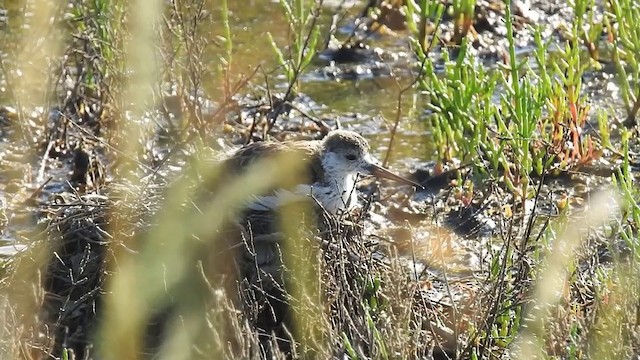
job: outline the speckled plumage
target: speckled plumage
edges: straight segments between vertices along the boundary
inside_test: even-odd
[[[357,206],[357,194],[355,190],[358,174],[382,176],[413,185],[419,185],[391,173],[378,165],[369,153],[369,145],[363,137],[351,131],[338,130],[330,132],[323,140],[278,142],[257,142],[243,147],[231,155],[224,163],[225,171],[233,178],[261,159],[283,153],[294,153],[305,161],[306,175],[292,181],[292,186],[274,189],[270,192],[258,195],[245,205],[241,215],[237,220],[242,229],[239,233],[233,227],[228,238],[230,246],[240,251],[237,261],[241,284],[239,292],[249,305],[245,310],[245,314],[255,328],[262,334],[275,334],[280,339],[287,339],[288,302],[286,273],[281,262],[284,256],[281,252],[285,239],[278,214],[279,206],[290,201],[307,200],[312,196],[328,214],[337,215],[347,212]],[[318,216],[318,207],[313,207],[309,227],[300,224],[301,231],[318,229],[323,232],[340,221],[330,216]],[[272,344],[266,336],[263,347],[269,348]],[[285,341],[278,341],[282,349],[290,345]],[[243,246],[235,246],[240,240]]]
[[[235,152],[225,163],[232,172],[240,172],[257,160],[283,152],[297,152],[307,164],[306,181],[288,189],[277,189],[271,194],[258,196],[248,205],[248,209],[259,210],[272,210],[286,202],[311,196],[329,213],[336,215],[352,209],[357,205],[357,195],[355,190],[358,174],[367,175],[377,175],[390,178],[419,186],[412,182],[391,173],[377,165],[375,160],[369,153],[369,146],[366,140],[355,132],[343,130],[336,130],[331,132],[322,140],[278,142],[259,142],[248,145]]]

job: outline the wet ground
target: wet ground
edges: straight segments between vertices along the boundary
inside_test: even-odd
[[[428,99],[417,90],[405,92],[398,103],[399,92],[411,83],[415,72],[419,67],[407,40],[408,29],[400,22],[390,20],[387,27],[372,33],[363,21],[354,21],[365,5],[359,1],[340,8],[337,3],[329,2],[323,7],[323,18],[329,23],[329,15],[340,14],[335,37],[301,77],[301,90],[304,95],[308,113],[332,126],[342,126],[365,135],[371,143],[374,154],[381,160],[387,156],[390,140],[389,131],[399,119],[398,126],[389,159],[389,165],[400,172],[412,174],[423,180],[433,173],[436,160],[429,127],[431,112],[425,105]],[[417,220],[411,213],[418,213],[423,222],[413,222],[417,233],[427,240],[435,230],[438,234],[454,232],[463,237],[453,242],[467,250],[460,250],[461,258],[476,257],[479,250],[476,235],[486,236],[496,231],[496,223],[483,217],[482,212],[499,216],[500,210],[483,208],[464,212],[464,216],[451,215],[452,207],[460,210],[459,198],[444,206],[439,191],[447,187],[453,179],[445,177],[431,183],[433,190],[419,193],[408,200],[399,200],[397,196],[386,203],[396,216],[396,224],[408,219]],[[532,26],[540,26],[544,37],[552,49],[566,42],[573,12],[563,1],[514,2],[516,53],[521,59],[533,57],[534,43]],[[565,197],[568,205],[580,209],[584,196],[608,183],[617,159],[613,158],[599,160],[572,174],[564,174],[558,178],[550,177],[542,188],[544,204],[537,204],[543,212],[552,216],[560,211],[554,202]],[[506,34],[503,18],[505,4],[497,1],[478,1],[475,8],[474,29],[471,38],[471,53],[476,54],[480,63],[486,68],[497,69],[508,60]],[[623,111],[618,89],[611,71],[616,72],[603,58],[603,72],[586,72],[583,90],[590,100],[589,128],[597,128],[596,116],[599,108],[607,107],[622,117]],[[240,45],[253,40],[253,29],[263,29],[269,26],[261,23],[260,19],[271,17],[276,27],[279,23],[279,5],[274,3],[260,3],[260,14],[270,14],[264,17],[255,17],[255,13],[243,11],[242,5],[230,5],[234,22],[234,40]],[[442,31],[441,46],[434,49],[432,56],[439,60],[444,50],[454,57],[457,50],[452,23],[445,13],[445,21],[438,25]],[[242,65],[249,69],[260,65],[268,68],[273,56],[270,46],[251,47],[252,61]],[[286,42],[286,38],[276,36],[287,33],[268,28],[278,41]],[[602,5],[595,5],[594,12],[602,14]],[[434,220],[434,213],[443,215],[444,219]],[[388,193],[398,192],[390,183]],[[441,207],[432,206],[431,201],[440,202]],[[392,12],[388,18],[393,19],[396,14]],[[480,215],[480,220],[468,219]],[[537,67],[532,59],[530,66]]]
[[[473,202],[462,193],[452,193],[450,185],[468,175],[465,170],[433,177],[440,170],[430,132],[430,115],[424,95],[417,90],[400,91],[412,83],[418,64],[407,41],[407,30],[400,24],[372,33],[355,20],[364,7],[364,2],[356,2],[349,7],[336,9],[342,2],[326,1],[319,22],[329,24],[333,15],[340,14],[332,49],[324,49],[300,77],[300,92],[293,102],[296,108],[279,119],[273,134],[274,139],[315,138],[324,130],[319,124],[355,130],[369,139],[374,155],[379,159],[387,158],[389,167],[426,184],[427,190],[417,192],[385,183],[379,189],[371,184],[362,185],[362,194],[375,193],[371,228],[384,233],[380,237],[394,240],[400,255],[413,258],[408,265],[425,284],[425,292],[432,299],[447,298],[438,280],[444,272],[452,282],[463,284],[474,282],[476,272],[486,268],[491,253],[502,248],[500,232],[508,196],[506,190],[490,189],[475,195],[487,198]],[[0,256],[13,253],[28,243],[34,227],[52,216],[51,204],[82,186],[109,183],[113,178],[108,150],[100,149],[100,136],[95,133],[87,135],[87,122],[65,130],[66,140],[91,139],[88,151],[56,147],[58,143],[48,141],[48,147],[36,146],[36,151],[29,151],[20,139],[26,136],[16,128],[18,115],[5,81],[0,93],[1,107],[0,116],[0,200],[11,213],[0,214]],[[252,126],[263,114],[259,110],[267,105],[265,88],[276,94],[287,90],[284,77],[272,77],[267,85],[261,78],[276,66],[275,56],[265,33],[270,32],[278,44],[287,44],[288,27],[277,2],[265,1],[229,2],[235,60],[230,77],[235,80],[259,68],[247,89],[234,96],[232,109],[225,114],[224,144],[210,144],[217,149],[241,145],[245,142]],[[522,58],[532,55],[533,39],[529,25],[537,24],[543,27],[543,35],[553,44],[562,44],[572,15],[565,2],[555,1],[515,2],[517,54]],[[559,212],[558,203],[580,209],[584,198],[595,189],[609,182],[612,165],[607,163],[588,170],[547,179],[540,192],[550,195],[536,205],[542,213],[554,216]],[[505,5],[498,1],[478,1],[471,45],[482,66],[496,69],[506,58],[505,28],[501,19]],[[149,140],[145,166],[149,166],[147,174],[160,174],[163,182],[178,175],[194,149],[187,148],[175,153],[171,138],[175,120],[160,111],[147,114],[143,122],[157,124],[156,133]],[[620,106],[619,91],[606,64],[602,72],[585,74],[584,89],[591,100],[590,125],[597,129],[597,108]],[[222,76],[217,59],[224,54],[216,38],[222,34],[214,27],[204,62],[212,65],[205,72],[203,84],[207,112],[215,114],[220,105]],[[44,130],[61,127],[55,107],[31,109],[26,120],[45,125],[33,127],[41,132],[27,135],[36,138],[44,138]],[[454,33],[451,22],[443,21],[440,25],[444,35],[441,46],[431,55],[440,60],[444,51],[455,54]],[[7,39],[11,38],[11,17],[21,15],[8,4],[8,24],[1,30]],[[358,50],[334,48],[347,39]],[[398,125],[390,151],[390,131],[397,120]],[[163,102],[168,105],[175,94],[167,92]],[[253,135],[256,141],[264,138],[258,130]],[[208,16],[220,18],[218,11],[214,9]],[[528,216],[513,209],[515,216]]]
[[[400,111],[399,125],[390,159],[391,166],[408,173],[435,159],[429,132],[429,111],[425,109],[425,99],[415,91],[406,92],[401,99],[401,109],[397,107],[399,90],[413,82],[413,73],[417,65],[407,41],[407,32],[404,28],[368,33],[362,24],[357,25],[353,20],[364,8],[363,2],[346,2],[347,7],[336,7],[343,2],[325,2],[320,22],[329,24],[332,14],[341,14],[333,46],[349,39],[350,44],[362,40],[365,48],[354,58],[350,57],[345,61],[330,49],[322,52],[301,77],[301,91],[306,97],[300,101],[307,115],[324,120],[331,126],[339,125],[360,132],[371,141],[373,150],[378,158],[385,158],[389,142],[389,131]],[[258,66],[262,69],[275,68],[275,57],[266,35],[269,31],[280,44],[287,42],[287,29],[279,4],[268,1],[254,1],[251,6],[234,2],[230,3],[230,17],[235,57],[240,60],[233,68],[238,74],[252,73]],[[543,32],[552,42],[560,44],[572,13],[563,1],[515,2],[517,50],[521,57],[528,56],[532,52],[533,40],[528,25],[535,24],[543,26]],[[495,68],[504,60],[505,53],[504,26],[499,18],[505,7],[500,2],[481,1],[476,5],[477,15],[473,46],[484,66]],[[586,90],[593,104],[591,111],[594,119],[598,106],[615,106],[619,90],[605,69],[604,73],[586,74]],[[211,46],[206,55],[212,59],[204,83],[208,97],[213,100],[218,99],[220,74],[216,59],[222,55],[221,45]],[[16,116],[6,85],[4,95],[0,90],[0,99],[5,99],[4,123],[9,125]],[[449,21],[441,25],[445,37],[452,32]],[[9,2],[9,25],[14,17],[19,17],[19,9],[12,11]],[[271,85],[276,92],[284,90],[285,84],[276,81]],[[37,109],[34,118],[42,118],[49,109]],[[4,131],[6,153],[12,153],[7,141],[11,135]],[[6,26],[4,35],[9,43],[12,36],[10,26]],[[213,30],[212,39],[222,34]],[[218,19],[219,15],[215,10],[210,15]],[[441,48],[433,54],[438,58]],[[255,85],[265,86],[254,79]],[[239,98],[239,105],[243,107],[243,100]]]

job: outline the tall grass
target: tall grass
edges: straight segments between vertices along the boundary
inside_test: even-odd
[[[589,133],[590,103],[581,81],[586,73],[600,70],[601,46],[611,51],[627,125],[633,129],[640,105],[638,9],[632,1],[610,0],[602,20],[592,14],[593,1],[574,1],[575,17],[566,41],[557,46],[543,39],[541,28],[534,28],[535,48],[528,58],[517,55],[511,4],[505,7],[506,43],[504,63],[485,68],[468,48],[475,1],[453,1],[454,41],[438,50],[445,7],[438,1],[409,1],[405,8],[411,43],[420,66],[415,91],[429,95],[425,108],[440,168],[460,168],[452,193],[471,207],[494,195],[499,238],[486,246],[481,272],[475,274],[472,306],[463,306],[450,294],[454,284],[445,279],[444,301],[431,301],[431,280],[410,275],[394,244],[373,246],[361,231],[358,218],[346,223],[327,222],[330,230],[320,232],[307,207],[284,208],[277,230],[277,259],[285,265],[287,300],[291,306],[289,328],[277,337],[257,333],[251,316],[266,313],[258,300],[263,293],[247,291],[237,272],[238,252],[256,253],[250,242],[238,240],[237,217],[255,193],[301,180],[297,175],[305,164],[292,155],[267,159],[237,177],[206,159],[206,144],[214,144],[227,117],[233,117],[233,95],[243,90],[250,74],[234,83],[231,74],[243,60],[235,56],[229,4],[192,0],[165,2],[151,0],[72,2],[68,22],[72,37],[46,24],[59,24],[62,11],[55,2],[36,1],[12,63],[3,58],[4,76],[11,88],[11,99],[19,108],[13,141],[31,152],[38,170],[20,180],[33,183],[3,209],[7,217],[32,208],[49,173],[68,187],[37,208],[50,223],[28,234],[31,250],[2,265],[1,332],[0,355],[4,358],[72,358],[86,354],[103,358],[250,358],[287,356],[277,349],[293,340],[290,357],[409,358],[431,356],[441,343],[449,355],[475,359],[508,356],[523,358],[627,358],[638,352],[638,303],[640,288],[639,196],[630,149],[637,145],[633,130],[609,131],[615,114],[604,108],[598,114],[600,136]],[[287,82],[283,99],[267,111],[267,131],[271,131],[293,95],[301,89],[300,74],[311,65],[316,52],[322,1],[280,0],[280,5],[289,26],[289,43],[277,44],[271,35],[262,45],[271,46]],[[565,199],[555,199],[546,182],[586,169],[605,148],[621,161],[611,177],[613,190],[594,195],[584,203],[584,211],[574,211]],[[178,176],[149,147],[157,133],[153,114],[175,94],[184,117],[172,144],[193,156]],[[207,38],[208,26],[220,26],[222,55],[215,59],[222,70],[222,97],[214,114],[206,114],[203,80],[209,76],[206,55],[216,43]],[[59,65],[66,44],[65,75],[72,76],[76,86],[61,92],[59,117],[27,116],[31,109],[51,102],[52,69]],[[83,184],[53,172],[55,161],[80,163],[88,162]],[[75,316],[98,320],[94,328],[73,327],[66,323]],[[55,293],[53,284],[59,281],[75,291]],[[167,81],[178,86],[171,96],[163,93]],[[208,18],[215,4],[221,6],[220,18]],[[604,29],[607,43],[601,44]]]
[[[64,8],[59,4],[45,1],[15,3],[19,11],[30,12],[30,17],[20,17],[15,20],[16,30],[11,36],[3,36],[3,49],[11,52],[10,56],[3,51],[1,73],[5,93],[15,110],[9,110],[12,131],[4,132],[7,153],[2,160],[2,174],[7,193],[3,194],[3,212],[7,217],[6,227],[16,222],[24,226],[16,229],[34,229],[36,220],[31,217],[34,194],[38,193],[38,187],[46,185],[47,179],[43,174],[55,139],[47,139],[49,123],[49,107],[57,95],[53,90],[59,78],[54,70],[62,64],[62,29],[58,26]],[[32,251],[30,259],[20,264],[8,262],[3,264],[4,275],[1,281],[5,290],[0,293],[1,310],[0,337],[0,358],[28,357],[30,352],[37,353],[37,348],[29,349],[19,340],[36,338],[37,318],[32,315],[38,312],[44,297],[43,289],[32,285],[37,283],[40,275],[38,271],[46,261],[46,253],[52,249],[46,243],[42,250]],[[29,242],[37,231],[16,231],[16,238],[21,241]],[[8,282],[15,285],[8,287]]]
[[[436,58],[427,56],[423,46],[414,46],[418,59],[424,63],[419,76],[419,87],[430,96],[425,108],[433,114],[429,117],[439,161],[445,164],[473,163],[472,177],[479,184],[502,183],[515,197],[508,209],[521,208],[521,223],[508,220],[512,215],[508,210],[502,248],[493,254],[487,283],[494,289],[488,293],[489,309],[472,332],[468,356],[484,359],[502,348],[516,348],[520,357],[550,358],[554,356],[581,358],[590,353],[612,358],[634,351],[635,342],[628,337],[626,330],[634,321],[626,321],[630,303],[636,302],[633,292],[622,294],[610,286],[610,277],[634,283],[629,267],[615,262],[613,269],[605,265],[585,268],[584,260],[573,256],[596,256],[585,243],[595,247],[593,232],[600,225],[621,226],[633,212],[621,212],[615,207],[608,207],[612,195],[590,199],[587,226],[580,226],[585,220],[567,224],[567,214],[554,219],[540,213],[536,205],[544,195],[540,193],[544,179],[585,166],[600,156],[603,146],[613,147],[608,124],[614,116],[601,109],[599,115],[602,144],[585,132],[590,114],[589,100],[583,90],[582,79],[585,72],[601,69],[597,62],[584,60],[584,50],[597,60],[597,46],[602,30],[607,28],[610,43],[615,44],[612,60],[616,65],[622,89],[634,83],[624,69],[636,69],[635,60],[620,58],[637,44],[629,25],[620,25],[620,32],[611,24],[633,13],[630,4],[610,3],[615,19],[610,14],[596,21],[591,10],[593,2],[577,1],[573,4],[575,17],[566,43],[557,47],[543,41],[540,29],[535,29],[534,68],[529,58],[516,57],[511,8],[507,3],[505,14],[508,45],[506,63],[490,70],[479,64],[477,59],[467,51],[468,41],[463,36],[452,60],[449,52],[443,51],[444,73],[436,73]],[[598,342],[604,338],[597,333],[598,321],[589,322],[586,314],[611,314],[611,308],[601,294],[614,291],[626,310],[618,313],[620,328],[604,325],[620,342],[611,347],[601,347]],[[604,278],[594,282],[596,297],[593,306],[577,303],[566,291],[585,291],[584,271],[595,271]],[[422,1],[419,8],[408,4],[408,15],[421,14],[421,23],[432,21],[434,2]],[[619,172],[614,181],[622,186],[622,197],[633,207],[636,201],[626,185],[633,175]],[[570,311],[571,306],[584,306],[573,320],[551,316],[554,312]],[[633,112],[633,90],[626,88],[621,91],[628,115]],[[631,248],[637,247],[637,238],[613,231],[609,235],[616,239],[625,238]],[[423,41],[424,33],[412,26],[415,45]],[[625,33],[625,41],[616,40],[618,33]],[[524,231],[511,231],[514,224]],[[619,249],[612,247],[610,251],[619,255]],[[534,293],[530,300],[525,300],[529,293]]]
[[[627,116],[624,123],[628,126],[632,126],[637,124],[636,118],[640,109],[640,69],[640,65],[638,61],[638,57],[632,54],[638,54],[640,43],[640,26],[635,19],[640,15],[640,11],[637,6],[633,1],[612,1],[608,3],[610,14],[605,22],[608,32],[608,39],[612,49],[613,55],[612,59],[616,67],[621,94],[622,99],[624,103]],[[617,28],[611,25],[614,21],[617,23]]]

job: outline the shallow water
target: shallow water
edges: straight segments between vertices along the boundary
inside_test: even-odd
[[[382,48],[384,61],[376,62],[332,65],[320,59],[315,60],[301,77],[301,92],[320,105],[322,110],[317,110],[312,114],[321,118],[338,119],[342,126],[359,132],[370,140],[373,152],[381,159],[386,155],[389,142],[388,132],[397,118],[398,92],[412,82],[410,66],[413,60],[406,38],[401,35],[372,38],[371,48]],[[275,68],[276,58],[266,33],[270,32],[277,43],[285,44],[288,31],[278,1],[261,1],[239,2],[229,2],[234,51],[234,64],[241,64],[233,67],[239,72],[249,72],[260,64],[265,69]],[[408,91],[402,96],[400,121],[390,160],[402,169],[408,170],[406,161],[413,163],[432,159],[434,154],[430,145],[430,137],[422,110],[420,98],[415,91]],[[341,23],[342,27],[338,29],[338,36],[346,37],[345,33],[353,26],[353,18],[346,17]],[[329,23],[334,9],[325,6],[319,23]],[[365,2],[358,2],[347,14],[354,15],[362,11]],[[277,91],[286,91],[286,81],[281,77],[281,83],[269,84]],[[358,78],[354,80],[335,77],[336,72],[339,76],[348,73]],[[213,60],[223,54],[214,51],[210,54]],[[210,86],[208,91],[216,93],[216,86]],[[215,75],[218,69],[211,69]],[[257,83],[262,83],[258,77]]]

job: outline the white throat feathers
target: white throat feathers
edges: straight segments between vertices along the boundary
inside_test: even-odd
[[[358,172],[356,168],[347,164],[338,157],[341,155],[331,152],[323,153],[322,162],[324,173],[322,181],[315,184],[312,189],[312,194],[328,212],[337,215],[350,210],[356,207],[358,202],[356,187]]]

